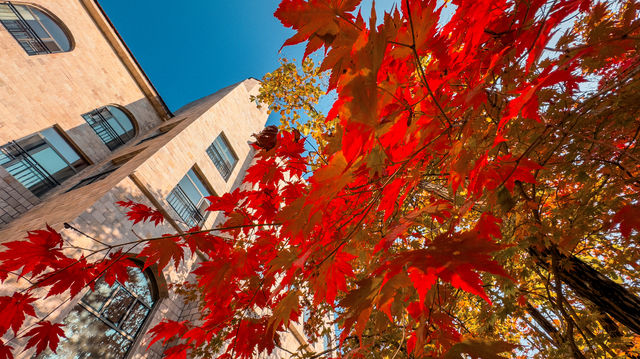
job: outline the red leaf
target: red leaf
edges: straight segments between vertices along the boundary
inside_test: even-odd
[[[274,125],[270,125],[265,127],[259,134],[254,134],[251,136],[256,138],[256,142],[252,143],[253,146],[268,151],[272,149],[276,144],[276,140],[278,132],[278,128]]]
[[[407,352],[409,353],[413,353],[416,345],[417,339],[415,332],[411,332],[411,334],[408,340],[407,341]]]
[[[36,315],[33,307],[31,303],[36,301],[37,299],[28,294],[14,293],[12,297],[4,296],[0,297],[0,337],[5,334],[10,327],[16,335],[17,334],[24,321],[26,315],[35,317]]]
[[[129,220],[133,221],[133,225],[139,222],[146,222],[144,221],[154,222],[156,226],[164,221],[162,213],[147,206],[142,204],[129,201],[119,201],[115,203],[123,207],[130,208],[130,210],[126,213]]]
[[[164,359],[186,359],[187,357],[187,349],[191,348],[190,347],[189,345],[184,344],[181,344],[174,346],[164,351]]]
[[[412,266],[408,271],[409,277],[419,295],[421,308],[422,307],[424,310],[424,306],[426,295],[429,290],[437,281],[437,277],[433,268],[428,268],[426,274],[421,270]]]
[[[66,338],[61,324],[53,324],[48,321],[43,321],[37,324],[39,325],[32,329],[23,336],[26,337],[31,337],[28,342],[26,347],[29,348],[36,346],[36,355],[38,355],[46,349],[47,345],[55,354],[60,338],[61,337]]]
[[[194,342],[196,346],[199,346],[204,343],[207,337],[207,333],[203,328],[199,327],[194,327],[185,333],[182,337],[183,339],[187,340],[187,344]]]
[[[0,359],[12,359],[14,358],[12,353],[13,347],[9,346],[4,344],[2,340],[0,338]]]
[[[149,333],[153,335],[153,339],[148,345],[147,349],[151,347],[155,343],[160,340],[164,338],[162,345],[166,345],[169,340],[178,335],[180,337],[185,333],[186,333],[188,329],[186,325],[187,321],[178,322],[176,321],[162,321],[151,329]]]
[[[347,25],[341,23],[340,17],[348,21],[353,20],[353,15],[350,14],[361,0],[333,0],[329,1],[321,0],[312,0],[308,1],[300,0],[283,0],[274,14],[282,23],[284,26],[292,28],[298,32],[286,41],[283,46],[293,45],[309,39],[314,35],[321,39],[326,43],[330,43],[338,34],[340,30],[340,25]],[[320,46],[316,45],[308,49],[311,50]],[[304,58],[309,54],[306,52]]]
[[[491,304],[492,303],[486,294],[483,287],[482,288],[483,283],[480,277],[476,272],[471,270],[471,266],[460,266],[456,268],[456,272],[451,274],[449,281],[453,287],[459,288],[466,292],[476,295],[484,299],[487,303]]]
[[[191,252],[194,253],[198,250],[207,253],[211,251],[215,251],[220,244],[224,240],[219,237],[215,236],[208,233],[192,233],[200,231],[200,227],[193,227],[184,237],[184,239]]]
[[[109,258],[96,264],[95,271],[97,276],[101,276],[109,286],[113,285],[117,281],[121,283],[126,283],[129,279],[128,267],[137,267],[135,263],[128,258],[120,251],[111,254]]]
[[[619,224],[620,233],[626,238],[628,238],[631,236],[632,230],[640,231],[640,206],[636,205],[626,205],[619,210],[614,216],[612,220],[613,225]]]
[[[167,238],[156,239],[149,241],[143,250],[138,255],[138,257],[146,257],[146,258],[143,270],[156,263],[158,264],[158,271],[160,272],[168,264],[171,259],[173,259],[176,270],[184,255],[183,246],[176,237],[165,237]]]
[[[66,258],[57,263],[58,268],[55,271],[43,274],[38,279],[40,287],[51,286],[51,287],[46,297],[64,293],[69,288],[71,297],[75,297],[84,287],[95,279],[95,274],[92,266],[89,266],[84,258],[78,260],[70,258]]]
[[[222,196],[211,196],[205,197],[210,203],[209,207],[205,210],[210,211],[221,211],[228,215],[233,212],[240,205],[241,205],[246,197],[246,192],[242,191],[238,188],[232,192],[223,194]]]
[[[47,268],[53,267],[56,262],[62,258],[66,258],[60,250],[63,243],[62,237],[57,232],[47,225],[47,229],[28,232],[27,241],[14,241],[2,244],[8,249],[0,253],[0,281],[4,281],[7,277],[7,272],[15,271],[22,268],[20,275],[25,275],[31,273],[32,277],[38,275]]]

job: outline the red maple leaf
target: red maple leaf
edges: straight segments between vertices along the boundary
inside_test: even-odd
[[[631,236],[632,230],[640,231],[640,206],[636,205],[626,205],[621,208],[612,218],[612,225],[619,224],[619,228],[620,232],[625,238],[629,238]]]
[[[23,268],[19,275],[31,274],[32,277],[37,275],[44,271],[46,268],[53,267],[57,261],[67,257],[62,254],[61,249],[63,242],[62,237],[57,232],[47,225],[47,229],[28,232],[27,240],[19,241],[14,241],[2,244],[8,248],[0,253],[0,281],[4,281],[7,277],[7,273]]]
[[[200,227],[193,227],[183,238],[192,253],[196,253],[196,249],[206,253],[211,251],[215,251],[216,248],[219,247],[220,243],[223,239],[219,237],[212,235],[208,233],[193,233],[200,231]]]
[[[350,22],[354,21],[354,16],[350,13],[354,11],[361,0],[312,0],[308,1],[300,0],[283,0],[274,14],[281,22],[285,26],[298,31],[295,35],[284,42],[283,47],[296,44],[306,40],[310,40],[305,50],[304,57],[318,49],[323,45],[327,46],[331,44],[336,37],[340,34],[342,27],[353,26]]]
[[[183,248],[183,244],[179,243],[179,238],[168,236],[165,238],[150,240],[144,248],[138,255],[138,257],[146,257],[145,263],[143,267],[143,270],[149,267],[149,266],[157,263],[159,273],[168,264],[171,259],[173,259],[176,270],[184,255]]]
[[[136,264],[124,255],[121,250],[111,254],[108,258],[100,262],[95,265],[95,271],[97,276],[101,275],[105,282],[110,286],[114,284],[116,280],[123,284],[129,280],[129,276],[128,267],[136,267]]]
[[[26,337],[31,337],[27,344],[26,348],[36,347],[36,356],[45,350],[47,346],[55,353],[60,339],[60,337],[67,338],[62,328],[63,324],[53,324],[48,321],[43,321],[38,323],[38,326],[32,329],[23,336]]]
[[[186,359],[187,357],[187,350],[190,349],[190,346],[186,344],[179,344],[165,350],[164,353],[164,359]]]
[[[199,346],[203,344],[207,338],[208,337],[210,337],[209,333],[202,328],[200,327],[194,327],[185,333],[185,334],[181,337],[187,341],[187,344],[194,342],[196,346]]]
[[[4,344],[2,340],[0,338],[0,359],[12,359],[14,358],[12,352],[13,347]]]
[[[146,222],[144,221],[154,222],[156,226],[164,221],[164,217],[162,213],[147,206],[142,204],[131,201],[119,201],[115,203],[117,204],[130,209],[126,214],[131,221],[135,224],[139,222]]]
[[[235,211],[235,209],[243,203],[246,198],[247,192],[241,191],[238,187],[232,192],[223,194],[222,196],[211,196],[205,197],[210,203],[209,207],[205,210],[210,211],[223,211],[227,215]]]
[[[163,346],[167,344],[167,342],[176,336],[181,336],[186,333],[188,329],[186,325],[187,321],[179,322],[175,321],[166,320],[161,322],[148,331],[153,335],[153,339],[149,344],[147,348],[151,347],[155,343],[160,340],[164,338],[162,344]]]
[[[88,265],[85,258],[83,257],[78,260],[70,258],[66,258],[57,262],[57,271],[42,274],[38,279],[38,287],[52,286],[47,294],[47,297],[64,293],[66,290],[70,290],[70,296],[74,297],[89,283],[95,283],[95,273],[92,266]]]
[[[265,127],[259,134],[254,134],[251,136],[256,138],[256,142],[252,143],[253,147],[257,149],[260,148],[266,151],[271,150],[276,144],[276,140],[278,132],[278,128],[274,125],[270,125]]]
[[[30,294],[14,293],[12,297],[4,296],[0,297],[0,337],[5,334],[10,327],[16,335],[25,320],[25,315],[36,316],[34,309],[31,303],[38,299],[33,297]]]

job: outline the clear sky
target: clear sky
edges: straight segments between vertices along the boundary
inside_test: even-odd
[[[260,79],[264,74],[276,68],[280,55],[301,61],[303,46],[286,48],[279,55],[278,51],[285,40],[294,34],[292,30],[284,28],[273,15],[279,4],[279,0],[184,0],[180,2],[165,0],[98,0],[171,110],[175,111],[185,104],[249,77]],[[375,5],[378,12],[391,8],[396,0],[378,0]],[[371,0],[363,0],[362,12],[366,17],[370,12]]]

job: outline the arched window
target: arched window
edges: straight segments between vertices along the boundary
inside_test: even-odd
[[[9,2],[0,2],[0,21],[4,26],[13,36],[29,55],[45,54],[70,51],[71,49],[71,42],[69,37],[65,31],[59,23],[41,10],[32,6],[19,4],[13,4]]]
[[[110,150],[114,150],[123,145],[135,136],[135,127],[131,118],[120,108],[113,106],[105,106],[83,115],[83,117]]]
[[[101,279],[97,282],[94,290],[87,293],[63,321],[66,338],[61,341],[55,354],[48,350],[39,355],[37,359],[85,359],[89,358],[112,359],[120,359],[125,358],[133,343],[139,334],[157,299],[157,287],[149,274],[135,267],[129,269],[130,281],[124,284],[116,282],[111,287]]]

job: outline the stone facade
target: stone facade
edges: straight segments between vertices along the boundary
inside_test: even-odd
[[[167,200],[168,194],[191,168],[195,168],[209,193],[222,194],[240,185],[244,173],[252,161],[253,151],[249,144],[251,134],[259,132],[264,126],[268,114],[249,101],[250,95],[257,93],[259,82],[253,78],[245,80],[185,106],[174,115],[167,108],[96,2],[92,0],[35,0],[27,3],[49,14],[65,26],[72,38],[72,51],[29,56],[6,29],[0,27],[0,145],[23,138],[53,126],[89,165],[40,197],[35,196],[6,170],[0,166],[0,243],[22,239],[27,231],[43,228],[47,224],[62,233],[66,241],[80,247],[91,248],[99,242],[112,244],[134,241],[140,236],[149,238],[186,229]],[[155,277],[159,298],[140,333],[165,319],[197,319],[197,309],[188,306],[167,284],[186,281],[198,256],[189,254],[176,270],[171,264]],[[131,115],[136,129],[135,137],[114,151],[110,150],[81,115],[106,105],[118,105]],[[171,218],[159,227],[146,223],[132,224],[126,219],[125,210],[114,202],[132,200],[164,212]],[[205,151],[222,132],[239,161],[226,181]],[[37,310],[39,316],[54,310],[49,319],[60,322],[78,303],[80,296],[69,303],[55,297],[39,304]],[[126,358],[162,358],[163,346],[158,342],[147,351],[148,336],[138,335]],[[294,352],[304,341],[299,327],[283,340],[285,348]],[[0,296],[27,285],[13,278],[0,286]],[[112,171],[93,183],[75,188],[83,181],[102,173],[106,168]],[[209,228],[221,219],[210,215],[202,227]],[[17,358],[29,358],[33,353],[29,351],[18,354]],[[128,251],[134,255],[142,249],[135,246]],[[13,340],[14,347],[24,345],[24,341]],[[285,351],[276,353],[274,357],[285,357]]]

